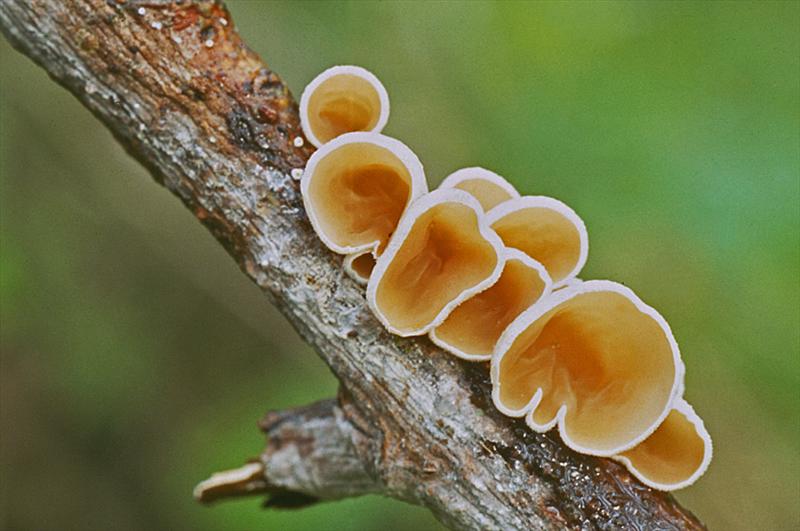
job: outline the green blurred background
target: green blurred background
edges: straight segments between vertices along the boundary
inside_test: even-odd
[[[425,163],[432,185],[458,167],[481,164],[508,177],[523,193],[552,195],[575,207],[589,226],[592,253],[583,277],[622,280],[669,319],[681,345],[687,368],[687,396],[705,419],[715,441],[715,458],[705,478],[676,496],[715,530],[794,529],[800,527],[800,3],[675,3],[285,3],[233,1],[228,5],[245,38],[288,82],[297,96],[311,78],[329,65],[352,62],[373,70],[388,87],[393,109],[386,132],[407,142]],[[205,508],[192,502],[191,487],[212,471],[233,466],[258,452],[263,442],[255,423],[267,409],[298,405],[335,394],[335,379],[186,209],[125,154],[101,125],[39,69],[2,42],[0,272],[2,364],[1,397],[2,528],[18,530],[116,529],[437,529],[436,523],[424,510],[374,496],[292,512],[262,511],[256,498]]]

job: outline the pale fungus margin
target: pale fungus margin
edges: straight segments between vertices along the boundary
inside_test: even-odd
[[[666,321],[656,310],[642,302],[630,289],[615,282],[593,280],[560,290],[526,310],[506,329],[496,345],[491,364],[492,395],[494,404],[504,415],[524,418],[529,427],[538,432],[545,432],[557,426],[564,444],[581,453],[607,457],[619,454],[637,445],[655,431],[669,413],[677,396],[683,391],[684,367],[678,346]]]
[[[599,528],[648,526],[702,529],[702,524],[673,500],[629,483],[629,475],[603,461],[576,459],[551,437],[524,438],[517,423],[503,422],[486,410],[476,374],[457,373],[463,367],[424,341],[386,341],[371,319],[363,319],[362,297],[309,239],[304,213],[298,210],[297,183],[303,191],[303,206],[316,232],[356,275],[368,276],[369,264],[397,239],[392,236],[413,204],[429,198],[422,166],[414,154],[380,145],[389,114],[389,94],[376,78],[360,67],[334,67],[316,78],[303,93],[302,122],[287,86],[242,42],[222,2],[155,2],[146,9],[137,2],[90,0],[83,2],[1,0],[0,27],[13,46],[41,66],[97,116],[120,139],[128,139],[127,149],[202,220],[246,273],[298,329],[340,379],[343,392],[337,398],[269,415],[261,424],[269,439],[260,464],[248,464],[231,474],[218,474],[197,487],[204,500],[250,492],[273,494],[287,484],[285,502],[297,493],[324,500],[378,491],[431,508],[438,519],[452,527],[549,528],[596,521]],[[711,441],[701,421],[683,400],[682,362],[674,361],[681,375],[668,416],[642,443],[611,458],[624,459],[656,488],[677,488],[703,473],[712,455]],[[444,224],[465,238],[448,240],[434,248],[483,247],[472,226],[496,253],[497,268],[481,283],[476,278],[488,271],[491,251],[470,253],[454,265],[472,261],[484,267],[468,271],[477,284],[461,292],[467,301],[499,279],[505,265],[502,242],[479,209],[484,189],[478,181],[474,205],[459,197],[445,220],[416,240],[418,252]],[[364,157],[331,153],[343,134],[374,135],[374,150],[364,148],[374,167],[363,167]],[[530,308],[547,308],[601,282],[564,280]],[[314,194],[301,166],[312,152],[311,146],[327,148],[332,159],[317,158],[311,176],[343,177],[345,187],[335,177]],[[300,450],[299,470],[284,474],[268,470],[267,456],[296,448]],[[662,450],[687,466],[671,478],[652,468],[650,456]],[[419,251],[416,272],[435,272],[443,262]],[[158,59],[132,79],[124,65],[137,58]],[[146,138],[143,122],[153,116],[162,116],[159,133]],[[310,435],[316,449],[335,442],[327,456],[305,455]],[[190,87],[172,87],[173,79],[216,79]],[[681,448],[687,438],[695,446],[685,455],[668,452],[673,441]],[[197,163],[200,158],[215,172],[213,186]],[[338,224],[322,218],[338,210],[345,211]],[[273,428],[285,421],[297,440]],[[693,472],[699,453],[698,439],[704,444],[701,465]],[[107,56],[115,61],[98,60],[97,45]],[[387,412],[395,414],[396,422],[382,423]],[[210,101],[213,105],[192,105],[192,98]],[[162,46],[166,37],[183,47]],[[331,246],[332,238],[342,237],[344,244]],[[429,298],[419,299],[420,308],[427,309]],[[417,213],[408,230],[426,214]],[[420,363],[420,356],[431,356],[431,363]],[[457,203],[470,207],[459,215]],[[457,274],[455,283],[468,280]]]
[[[646,485],[659,490],[674,490],[690,485],[706,471],[712,457],[712,441],[701,419],[683,398],[685,369],[677,344],[665,319],[626,287],[613,281],[578,279],[588,256],[588,235],[585,223],[570,206],[547,196],[522,196],[508,180],[483,167],[466,167],[449,174],[434,192],[429,193],[423,166],[413,151],[400,141],[380,134],[389,117],[389,100],[385,88],[373,74],[358,66],[335,66],[318,75],[304,90],[300,105],[301,126],[308,140],[317,147],[302,173],[301,189],[304,206],[315,232],[329,249],[343,255],[344,272],[366,289],[366,300],[372,312],[389,332],[404,337],[428,334],[434,344],[467,361],[490,361],[492,400],[500,413],[522,418],[533,431],[546,432],[556,427],[565,445],[581,453],[616,459]]]
[[[645,484],[655,489],[670,491],[684,488],[692,484],[705,473],[711,461],[713,453],[713,446],[711,438],[702,420],[696,413],[691,405],[681,398],[676,401],[673,408],[662,424],[646,439],[636,446],[613,458],[623,463],[633,475]]]
[[[376,76],[364,68],[350,65],[333,66],[319,74],[307,85],[302,94],[299,109],[302,129],[306,137],[315,147],[319,147],[341,135],[350,132],[381,132],[388,120],[390,108],[388,94],[384,86]]]
[[[559,200],[543,196],[523,196],[497,205],[487,213],[490,224],[507,246],[519,249],[543,264],[547,269],[553,281],[554,288],[564,285],[579,273],[585,264],[588,257],[588,233],[583,221],[574,210]]]
[[[501,176],[491,171],[481,167],[468,167],[457,170],[446,177],[439,185],[439,189],[457,188],[472,194],[480,203],[483,208],[487,212],[497,205],[506,201],[520,197],[519,193],[514,186]]]
[[[550,293],[552,282],[544,266],[521,251],[511,248],[504,248],[505,264],[499,279],[494,285],[465,301],[453,310],[443,323],[432,330],[429,335],[434,343],[458,357],[470,361],[486,361],[491,359],[495,345],[505,329],[519,314]]]
[[[384,253],[380,255],[367,285],[367,301],[374,314],[390,332],[405,337],[425,334],[443,322],[453,309],[469,298],[493,285],[500,276],[504,264],[503,243],[489,226],[479,202],[467,192],[453,189],[435,191],[416,200],[402,218]]]
[[[366,286],[376,263],[376,260],[372,251],[363,251],[363,252],[346,255],[343,261],[343,267],[348,276],[361,285]]]
[[[325,144],[310,156],[301,180],[301,189],[304,205],[313,228],[327,247],[338,254],[359,254],[368,250],[378,255],[383,250],[403,214],[414,200],[427,192],[427,182],[422,164],[412,150],[398,140],[376,133],[353,132],[344,134]]]
[[[557,291],[569,287],[573,287],[578,286],[585,281],[577,276],[572,278],[564,281],[557,287],[552,291]]]

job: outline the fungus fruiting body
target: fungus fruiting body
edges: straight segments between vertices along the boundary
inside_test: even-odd
[[[506,246],[521,250],[544,265],[551,277],[555,287],[561,286],[580,272],[588,256],[588,235],[583,221],[571,208],[556,199],[540,196],[524,196],[501,203],[488,212],[489,223],[501,238]]]
[[[439,186],[439,189],[455,188],[463,190],[474,196],[480,203],[483,208],[487,212],[499,204],[514,198],[519,198],[520,194],[507,180],[495,173],[480,167],[468,167],[456,171],[445,178]]]
[[[347,274],[357,282],[362,285],[366,285],[374,268],[376,261],[374,255],[371,251],[362,251],[364,252],[351,254],[346,256],[343,261],[343,266]]]
[[[305,89],[301,97],[300,106],[301,125],[305,135],[314,146],[319,147],[344,133],[361,131],[366,132],[380,132],[388,121],[389,111],[389,101],[387,92],[379,80],[369,71],[357,66],[334,66],[319,74]]]
[[[712,442],[703,422],[691,406],[683,398],[676,400],[674,407],[661,425],[646,439],[636,446],[614,458],[622,462],[639,479],[648,486],[662,490],[676,490],[692,484],[706,471],[712,456]]]
[[[643,303],[630,289],[611,281],[586,281],[576,286],[564,288],[527,310],[509,325],[497,343],[492,359],[491,374],[494,404],[506,415],[523,416],[533,430],[545,432],[557,425],[562,438],[567,445],[582,453],[605,456],[618,454],[638,444],[654,431],[667,415],[677,394],[682,391],[684,369],[677,345],[665,320],[652,308]]]
[[[620,283],[577,278],[588,257],[588,234],[582,219],[563,202],[544,196],[522,196],[506,179],[480,166],[463,168],[446,177],[435,192],[429,193],[422,163],[404,143],[380,134],[389,116],[389,100],[383,85],[369,71],[353,66],[336,66],[321,73],[303,92],[300,106],[301,124],[307,139],[319,149],[311,156],[301,176],[302,197],[311,225],[326,246],[343,257],[343,270],[366,289],[366,300],[374,315],[389,332],[402,336],[429,335],[434,344],[467,361],[491,360],[492,401],[505,416],[523,417],[530,428],[541,433],[557,427],[564,444],[581,453],[616,458],[647,486],[671,491],[691,484],[707,469],[712,453],[711,440],[701,419],[683,398],[685,370],[676,341],[663,317]]]
[[[453,309],[465,300],[489,287],[497,281],[503,268],[503,245],[499,238],[489,227],[479,202],[466,192],[451,189],[435,191],[416,200],[403,217],[385,251],[378,259],[367,287],[367,300],[374,313],[390,332],[403,336],[422,335],[441,323]]]
[[[446,350],[464,359],[478,361],[491,359],[494,346],[504,330],[519,314],[550,292],[551,280],[543,266],[524,253],[507,247],[504,251],[505,263],[501,276],[495,284],[462,303],[452,311],[442,324],[432,330],[430,334],[432,341]]]
[[[422,165],[414,153],[400,141],[375,133],[354,132],[342,135],[324,145],[310,157],[301,181],[303,201],[311,223],[323,242],[333,251],[342,254],[359,254],[365,251],[382,252],[405,210],[413,200],[427,192],[427,183]]]

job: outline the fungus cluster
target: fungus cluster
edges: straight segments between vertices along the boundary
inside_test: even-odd
[[[324,71],[305,88],[300,105],[301,124],[308,140],[319,148],[309,159],[301,180],[304,205],[315,231],[330,250],[344,255],[343,270],[366,288],[366,300],[373,313],[389,332],[402,336],[428,335],[439,347],[465,360],[490,361],[493,402],[500,412],[511,417],[522,417],[530,428],[541,433],[557,427],[564,444],[578,452],[617,459],[647,486],[671,491],[691,484],[707,469],[712,453],[711,439],[703,423],[683,397],[684,366],[674,337],[665,319],[623,285],[611,281],[578,279],[588,255],[588,235],[582,219],[566,204],[545,196],[522,196],[505,178],[479,167],[462,168],[445,178],[437,190],[429,192],[422,163],[404,143],[381,134],[390,114],[387,91],[373,74],[356,66],[337,66]]]

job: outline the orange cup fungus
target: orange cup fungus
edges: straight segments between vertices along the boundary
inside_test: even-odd
[[[498,236],[489,228],[479,202],[466,192],[451,189],[435,191],[416,200],[403,217],[386,250],[378,259],[367,287],[367,300],[374,313],[390,332],[403,336],[420,335],[439,325],[459,304],[494,284],[500,276],[504,263],[503,245]]]
[[[551,289],[551,281],[547,272],[541,264],[520,251],[510,248],[504,248],[505,264],[500,277],[494,285],[464,302],[453,310],[444,322],[429,333],[432,341],[444,349],[463,359],[478,361],[482,361],[491,359],[495,344],[506,327],[523,311],[549,293]]]
[[[343,266],[346,273],[358,283],[365,287],[371,275],[376,263],[375,257],[372,251],[362,251],[364,252],[347,255],[343,261]]]
[[[471,167],[458,170],[445,178],[439,186],[439,189],[455,188],[463,190],[471,194],[478,200],[485,211],[489,211],[494,207],[503,202],[520,197],[520,195],[514,187],[502,177],[491,171],[480,167]]]
[[[312,225],[323,242],[333,251],[342,254],[362,254],[367,251],[379,255],[387,244],[403,213],[413,200],[427,192],[427,183],[422,165],[414,153],[400,141],[375,133],[352,132],[342,135],[324,145],[311,156],[302,177],[301,187],[304,204]]]
[[[683,398],[684,366],[674,337],[664,318],[626,287],[616,282],[578,279],[588,255],[588,235],[583,221],[571,208],[554,198],[521,195],[507,180],[479,166],[460,169],[444,179],[437,191],[429,193],[422,164],[407,145],[379,133],[388,120],[389,104],[384,86],[370,73],[358,67],[346,66],[327,69],[304,90],[300,106],[301,124],[308,139],[319,148],[308,161],[300,183],[304,204],[313,228],[327,247],[344,256],[343,266],[348,275],[366,287],[367,304],[386,329],[399,336],[429,335],[433,342],[454,355],[471,361],[490,360],[493,403],[504,415],[520,418],[537,433],[556,428],[565,444],[578,452],[617,459],[648,487],[671,491],[691,484],[706,471],[712,455],[712,442],[700,417]]]
[[[389,114],[389,101],[387,92],[379,80],[369,71],[357,66],[334,66],[319,74],[306,88],[301,97],[300,106],[301,126],[306,137],[316,148],[343,134],[350,132],[381,132],[387,122]]]
[[[573,279],[580,271],[588,258],[588,235],[583,221],[571,208],[556,199],[540,196],[527,196],[507,201],[496,206],[487,213],[490,224],[508,247],[519,249],[543,264],[550,274],[556,288]]]
[[[505,330],[494,351],[491,370],[494,403],[502,413],[512,416],[524,416],[527,424],[536,431],[545,432],[557,426],[564,442],[576,451],[592,455],[611,456],[632,448],[652,433],[666,417],[676,396],[681,392],[684,370],[677,345],[665,320],[652,308],[643,303],[630,289],[611,281],[587,281],[575,286],[563,289],[525,311]]]
[[[637,478],[650,487],[661,490],[676,490],[692,484],[706,471],[712,456],[712,442],[702,420],[695,412],[691,405],[681,398],[677,400],[665,420],[649,437],[634,447],[613,458],[624,464]]]

